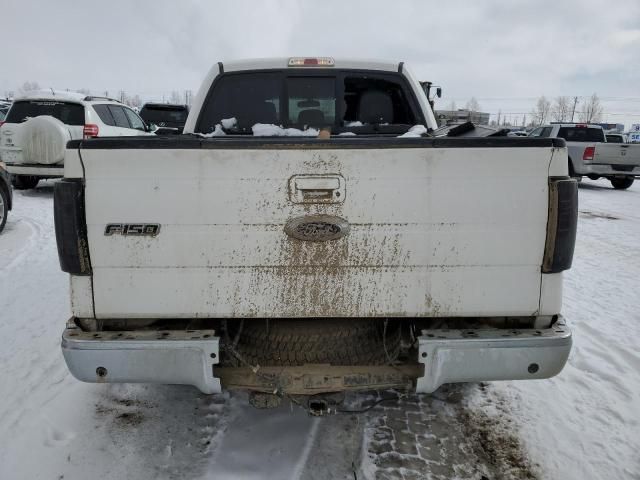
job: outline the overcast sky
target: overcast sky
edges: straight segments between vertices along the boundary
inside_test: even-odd
[[[41,87],[88,89],[96,93],[108,90],[114,97],[120,89],[147,98],[158,98],[175,90],[198,89],[201,79],[212,64],[220,60],[272,56],[318,55],[380,58],[407,62],[420,77],[443,86],[444,94],[438,105],[445,109],[453,99],[460,108],[474,95],[484,110],[522,118],[522,113],[531,111],[538,96],[578,95],[583,97],[596,92],[603,100],[607,121],[640,122],[640,0],[621,0],[609,3],[601,0],[474,1],[387,1],[284,1],[116,1],[104,2],[0,0],[2,51],[0,58],[0,93],[17,90],[26,81],[37,81]]]

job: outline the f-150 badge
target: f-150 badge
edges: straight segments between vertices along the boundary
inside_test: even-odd
[[[132,236],[151,236],[153,237],[158,235],[160,230],[160,224],[150,223],[114,223],[106,225],[104,235],[107,236],[117,235]]]
[[[338,239],[348,234],[350,227],[348,222],[344,219],[336,216],[322,215],[313,215],[294,218],[288,221],[284,229],[289,236],[304,241],[326,241]]]

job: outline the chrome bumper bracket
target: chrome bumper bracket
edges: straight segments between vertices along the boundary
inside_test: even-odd
[[[86,382],[109,383],[142,383],[185,384],[194,386],[204,393],[210,394],[221,392],[220,380],[213,376],[213,368],[219,361],[219,337],[215,336],[215,330],[117,331],[85,332],[76,326],[67,327],[62,335],[62,351],[70,372],[79,380]]]
[[[571,332],[562,317],[551,327],[546,329],[491,329],[445,330],[440,329],[424,330],[419,338],[419,361],[424,364],[424,376],[417,379],[416,392],[421,393],[431,393],[446,383],[549,378],[559,373],[566,363],[572,344]]]

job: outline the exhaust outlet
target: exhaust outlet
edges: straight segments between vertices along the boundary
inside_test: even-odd
[[[338,412],[345,399],[344,392],[319,394],[307,397],[307,407],[308,413],[312,416],[322,416],[339,413]]]
[[[308,411],[311,416],[322,416],[326,415],[330,413],[335,413],[335,408],[332,412],[326,399],[318,398],[310,398],[308,404]]]

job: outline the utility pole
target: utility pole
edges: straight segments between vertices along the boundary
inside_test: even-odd
[[[574,97],[574,101],[572,110],[571,123],[573,123],[574,119],[575,112],[578,101],[578,96]]]

